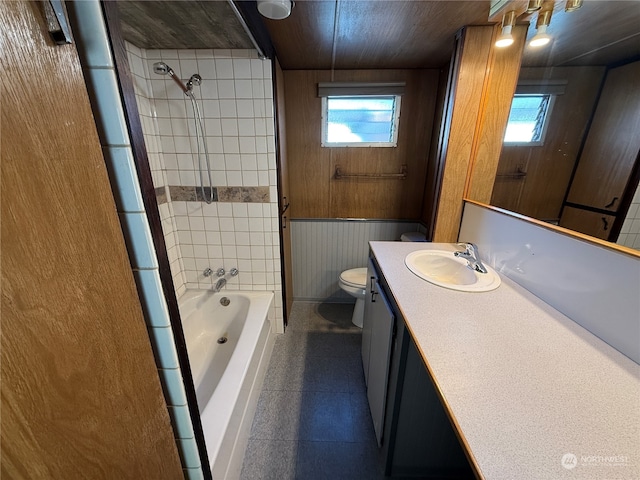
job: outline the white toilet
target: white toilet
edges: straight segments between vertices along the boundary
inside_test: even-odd
[[[352,296],[356,298],[356,302],[352,317],[352,323],[361,329],[363,325],[364,305],[367,271],[367,267],[364,268],[356,268],[343,271],[339,277],[339,284],[340,288]]]
[[[364,307],[364,302],[366,290],[367,278],[367,268],[354,268],[342,272],[339,277],[339,284],[340,288],[352,296],[356,298],[356,302],[352,317],[352,323],[361,329],[363,325]],[[425,234],[418,232],[408,232],[401,235],[401,241],[422,242],[426,241]]]

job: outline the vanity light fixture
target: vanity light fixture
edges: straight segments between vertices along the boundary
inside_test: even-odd
[[[260,14],[267,18],[275,20],[281,20],[287,18],[291,13],[294,3],[292,0],[257,0],[257,8]]]
[[[544,2],[544,0],[529,0],[528,5],[526,12],[527,14],[531,14],[541,9],[542,6]]]
[[[565,12],[572,12],[582,7],[583,3],[583,0],[567,0],[566,3],[565,8]]]
[[[503,48],[511,45],[515,42],[512,33],[512,29],[515,24],[516,18],[516,11],[509,11],[503,15],[502,26],[501,34],[498,37],[495,43],[495,47]]]
[[[546,45],[551,41],[551,37],[546,32],[551,20],[552,10],[546,10],[540,13],[539,11],[536,26],[537,32],[535,36],[530,40],[529,45],[531,47],[540,47]]]

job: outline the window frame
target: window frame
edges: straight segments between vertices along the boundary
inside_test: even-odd
[[[329,95],[321,97],[322,104],[321,113],[321,147],[325,147],[329,148],[336,147],[353,147],[357,148],[366,147],[382,148],[393,147],[397,147],[398,143],[398,130],[400,118],[401,98],[401,94],[347,94],[343,95]],[[391,133],[392,139],[388,142],[329,142],[327,138],[328,132],[328,98],[394,98],[392,129]]]
[[[546,108],[540,133],[540,139],[533,141],[508,141],[503,138],[503,145],[508,146],[527,146],[531,147],[536,146],[543,146],[544,144],[548,128],[550,118],[557,94],[548,92],[531,93],[527,92],[528,93],[516,93],[512,96],[514,100],[517,97],[548,97],[548,103]],[[511,114],[511,109],[513,105],[513,100],[512,101],[509,112],[509,117]],[[508,118],[505,130],[505,137],[506,135],[506,130],[509,124]]]

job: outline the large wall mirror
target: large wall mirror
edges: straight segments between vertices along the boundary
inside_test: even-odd
[[[502,149],[491,201],[493,205],[602,239],[640,249],[640,193],[638,187],[640,170],[640,1],[585,0],[580,2],[544,1],[541,10],[531,16],[518,84]],[[536,33],[545,32],[544,23],[551,40],[546,46],[534,47],[528,45]],[[565,11],[567,3],[582,3],[581,7],[573,11]]]

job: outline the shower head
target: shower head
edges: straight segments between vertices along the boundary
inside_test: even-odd
[[[162,75],[166,75],[168,74],[183,91],[186,94],[191,90],[185,86],[183,82],[176,76],[172,68],[167,65],[166,63],[162,62],[155,62],[153,66],[154,73]]]
[[[163,62],[157,62],[152,65],[154,66],[153,67],[154,73],[162,75],[170,74],[172,77],[174,74],[173,70],[165,63]]]
[[[192,90],[194,85],[198,86],[202,83],[202,79],[200,75],[196,73],[196,74],[192,75],[186,84],[188,90],[190,91]]]

